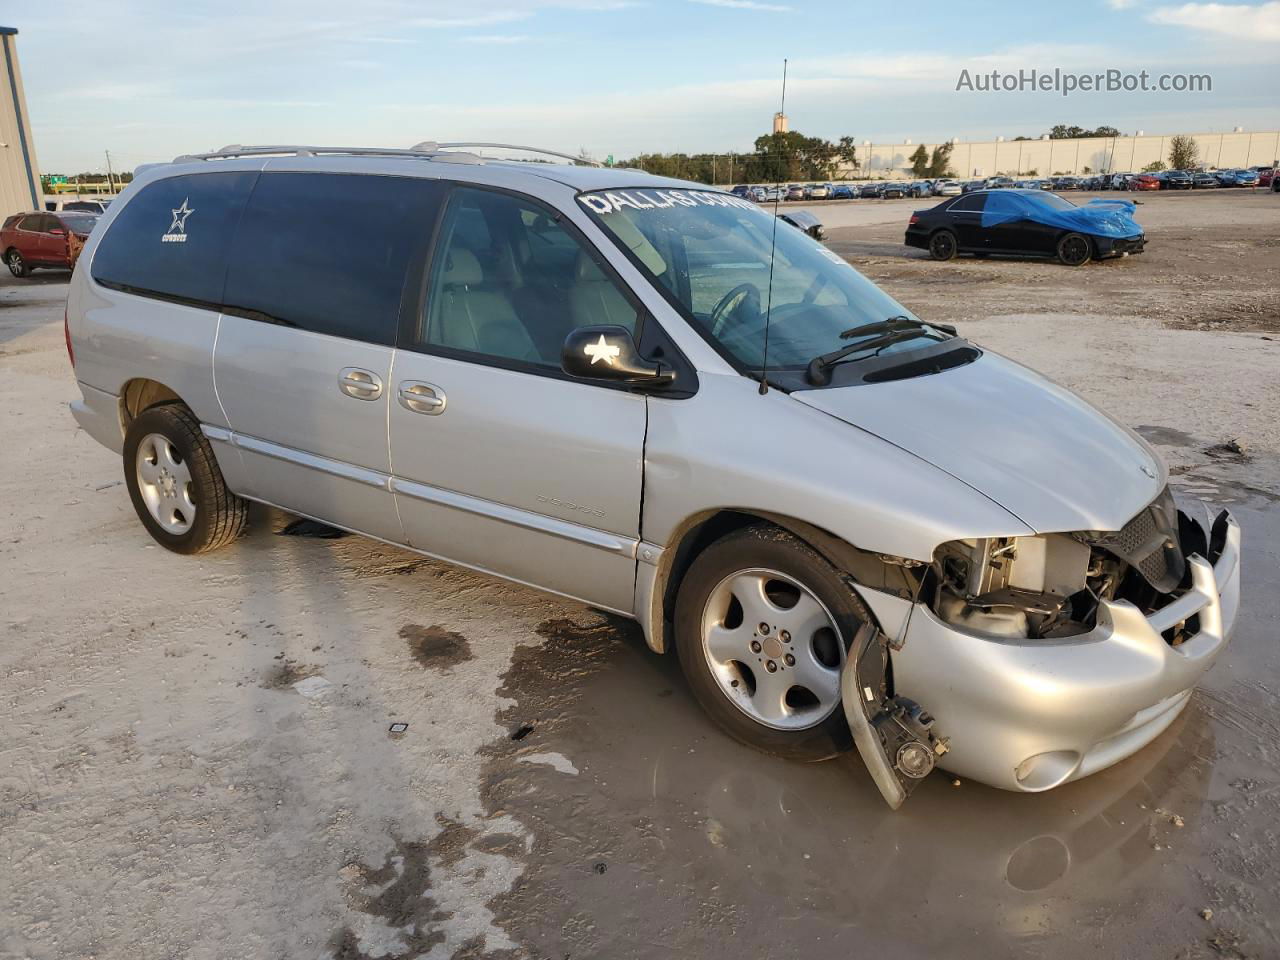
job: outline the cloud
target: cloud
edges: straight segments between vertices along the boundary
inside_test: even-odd
[[[757,2],[753,0],[691,0],[691,2],[718,7],[744,10],[770,12],[790,12],[794,8],[785,5]]]
[[[427,28],[471,28],[489,26],[526,19],[532,15],[526,11],[501,10],[469,17],[419,17],[408,20],[406,25]]]
[[[1267,2],[1259,5],[1208,3],[1187,3],[1180,6],[1156,8],[1147,14],[1146,20],[1158,24],[1179,26],[1238,39],[1280,43],[1280,2]]]
[[[470,35],[460,38],[463,42],[479,44],[500,45],[509,45],[527,42],[529,37],[525,35],[491,34]]]
[[[1140,0],[1107,0],[1108,5],[1113,9],[1118,10],[1122,10],[1130,8],[1136,5]]]

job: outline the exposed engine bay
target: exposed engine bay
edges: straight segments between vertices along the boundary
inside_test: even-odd
[[[1094,629],[1099,602],[1125,599],[1147,615],[1177,598],[1189,585],[1186,556],[1197,552],[1213,562],[1217,561],[1210,547],[1214,534],[1176,508],[1168,488],[1119,531],[1093,531],[1025,537],[960,540],[942,544],[922,578],[920,599],[950,625],[983,636],[1012,639],[1061,639],[1084,634]],[[1181,624],[1165,638],[1174,645],[1195,631],[1194,623]],[[1215,531],[1227,522],[1222,514],[1213,525]]]

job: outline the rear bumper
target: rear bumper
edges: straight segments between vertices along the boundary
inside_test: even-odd
[[[119,397],[115,395],[78,381],[82,397],[71,402],[70,411],[81,428],[96,441],[119,455],[123,450],[123,433],[120,417]]]
[[[924,705],[937,719],[936,731],[950,740],[950,750],[939,764],[958,775],[1012,791],[1037,792],[1095,773],[1135,753],[1165,731],[1189,701],[1192,689],[1226,647],[1236,616],[1239,599],[1240,529],[1233,519],[1228,519],[1225,544],[1215,564],[1197,555],[1189,558],[1192,586],[1176,601],[1148,616],[1127,602],[1103,602],[1093,632],[1058,642],[999,641],[959,631],[919,604],[912,612],[906,643],[892,654],[896,692]],[[1176,647],[1167,643],[1161,633],[1192,617],[1198,618],[1199,631]]]

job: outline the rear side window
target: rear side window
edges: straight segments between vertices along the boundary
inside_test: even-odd
[[[165,178],[149,184],[124,207],[112,223],[93,257],[92,276],[96,282],[118,289],[215,308],[221,303],[230,243],[257,172],[222,172]]]
[[[409,264],[426,250],[444,188],[436,181],[404,177],[282,172],[262,174],[247,206],[230,261],[225,300],[227,312],[338,337],[389,345],[395,343],[401,300]]]
[[[964,196],[953,202],[948,209],[954,212],[974,212],[982,210],[987,199],[987,194],[979,193]]]

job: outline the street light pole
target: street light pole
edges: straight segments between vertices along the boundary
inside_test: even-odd
[[[114,196],[115,193],[113,181],[113,174],[111,160],[109,150],[104,151],[106,157],[109,193],[110,193]]]

